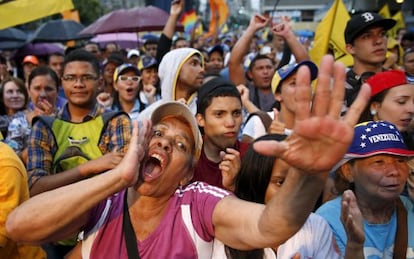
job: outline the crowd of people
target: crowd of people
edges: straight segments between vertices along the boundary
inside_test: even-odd
[[[353,60],[353,66],[347,68],[327,54],[318,65],[309,60],[308,49],[293,32],[289,18],[284,17],[279,24],[272,24],[269,18],[256,13],[242,35],[229,34],[225,37],[188,39],[176,35],[175,26],[183,10],[184,0],[171,2],[170,15],[160,37],[145,41],[141,49],[122,49],[115,43],[108,43],[104,49],[94,42],[59,53],[50,54],[45,60],[32,54],[22,58],[21,66],[13,67],[8,57],[0,51],[0,258],[361,258],[414,258],[414,183],[414,33],[407,31],[398,39],[390,39],[386,33],[397,23],[371,11],[352,15],[343,33],[347,50]],[[266,40],[257,35],[266,28],[271,28]]]

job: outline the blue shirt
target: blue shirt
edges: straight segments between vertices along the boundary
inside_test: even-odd
[[[368,259],[372,259],[393,258],[394,243],[397,226],[397,220],[396,211],[394,211],[390,220],[390,221],[384,224],[369,224],[364,220],[365,239],[364,248],[364,256]],[[347,239],[345,230],[340,220],[341,206],[342,197],[327,202],[320,207],[315,213],[326,219],[332,229],[338,245],[344,255]],[[414,229],[414,207],[413,202],[404,197],[400,197],[407,210],[408,239],[407,258],[414,258],[414,237],[413,233]]]

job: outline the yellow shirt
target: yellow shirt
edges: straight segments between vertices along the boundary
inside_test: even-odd
[[[24,165],[12,149],[6,144],[0,142],[0,258],[16,259],[27,258],[33,259],[46,258],[45,252],[38,246],[20,245],[8,238],[5,227],[5,224],[7,217],[11,211],[24,201],[29,198],[29,192],[27,182],[27,174]]]

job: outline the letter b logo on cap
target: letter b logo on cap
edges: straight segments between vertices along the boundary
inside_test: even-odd
[[[374,16],[370,13],[366,12],[366,13],[361,14],[361,18],[362,17],[366,20],[363,22],[368,22],[373,20],[374,18]]]

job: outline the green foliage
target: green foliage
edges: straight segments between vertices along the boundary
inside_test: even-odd
[[[87,26],[96,20],[104,14],[105,12],[104,8],[101,6],[99,0],[72,0],[76,10],[77,9],[80,17],[80,21],[83,25]]]

